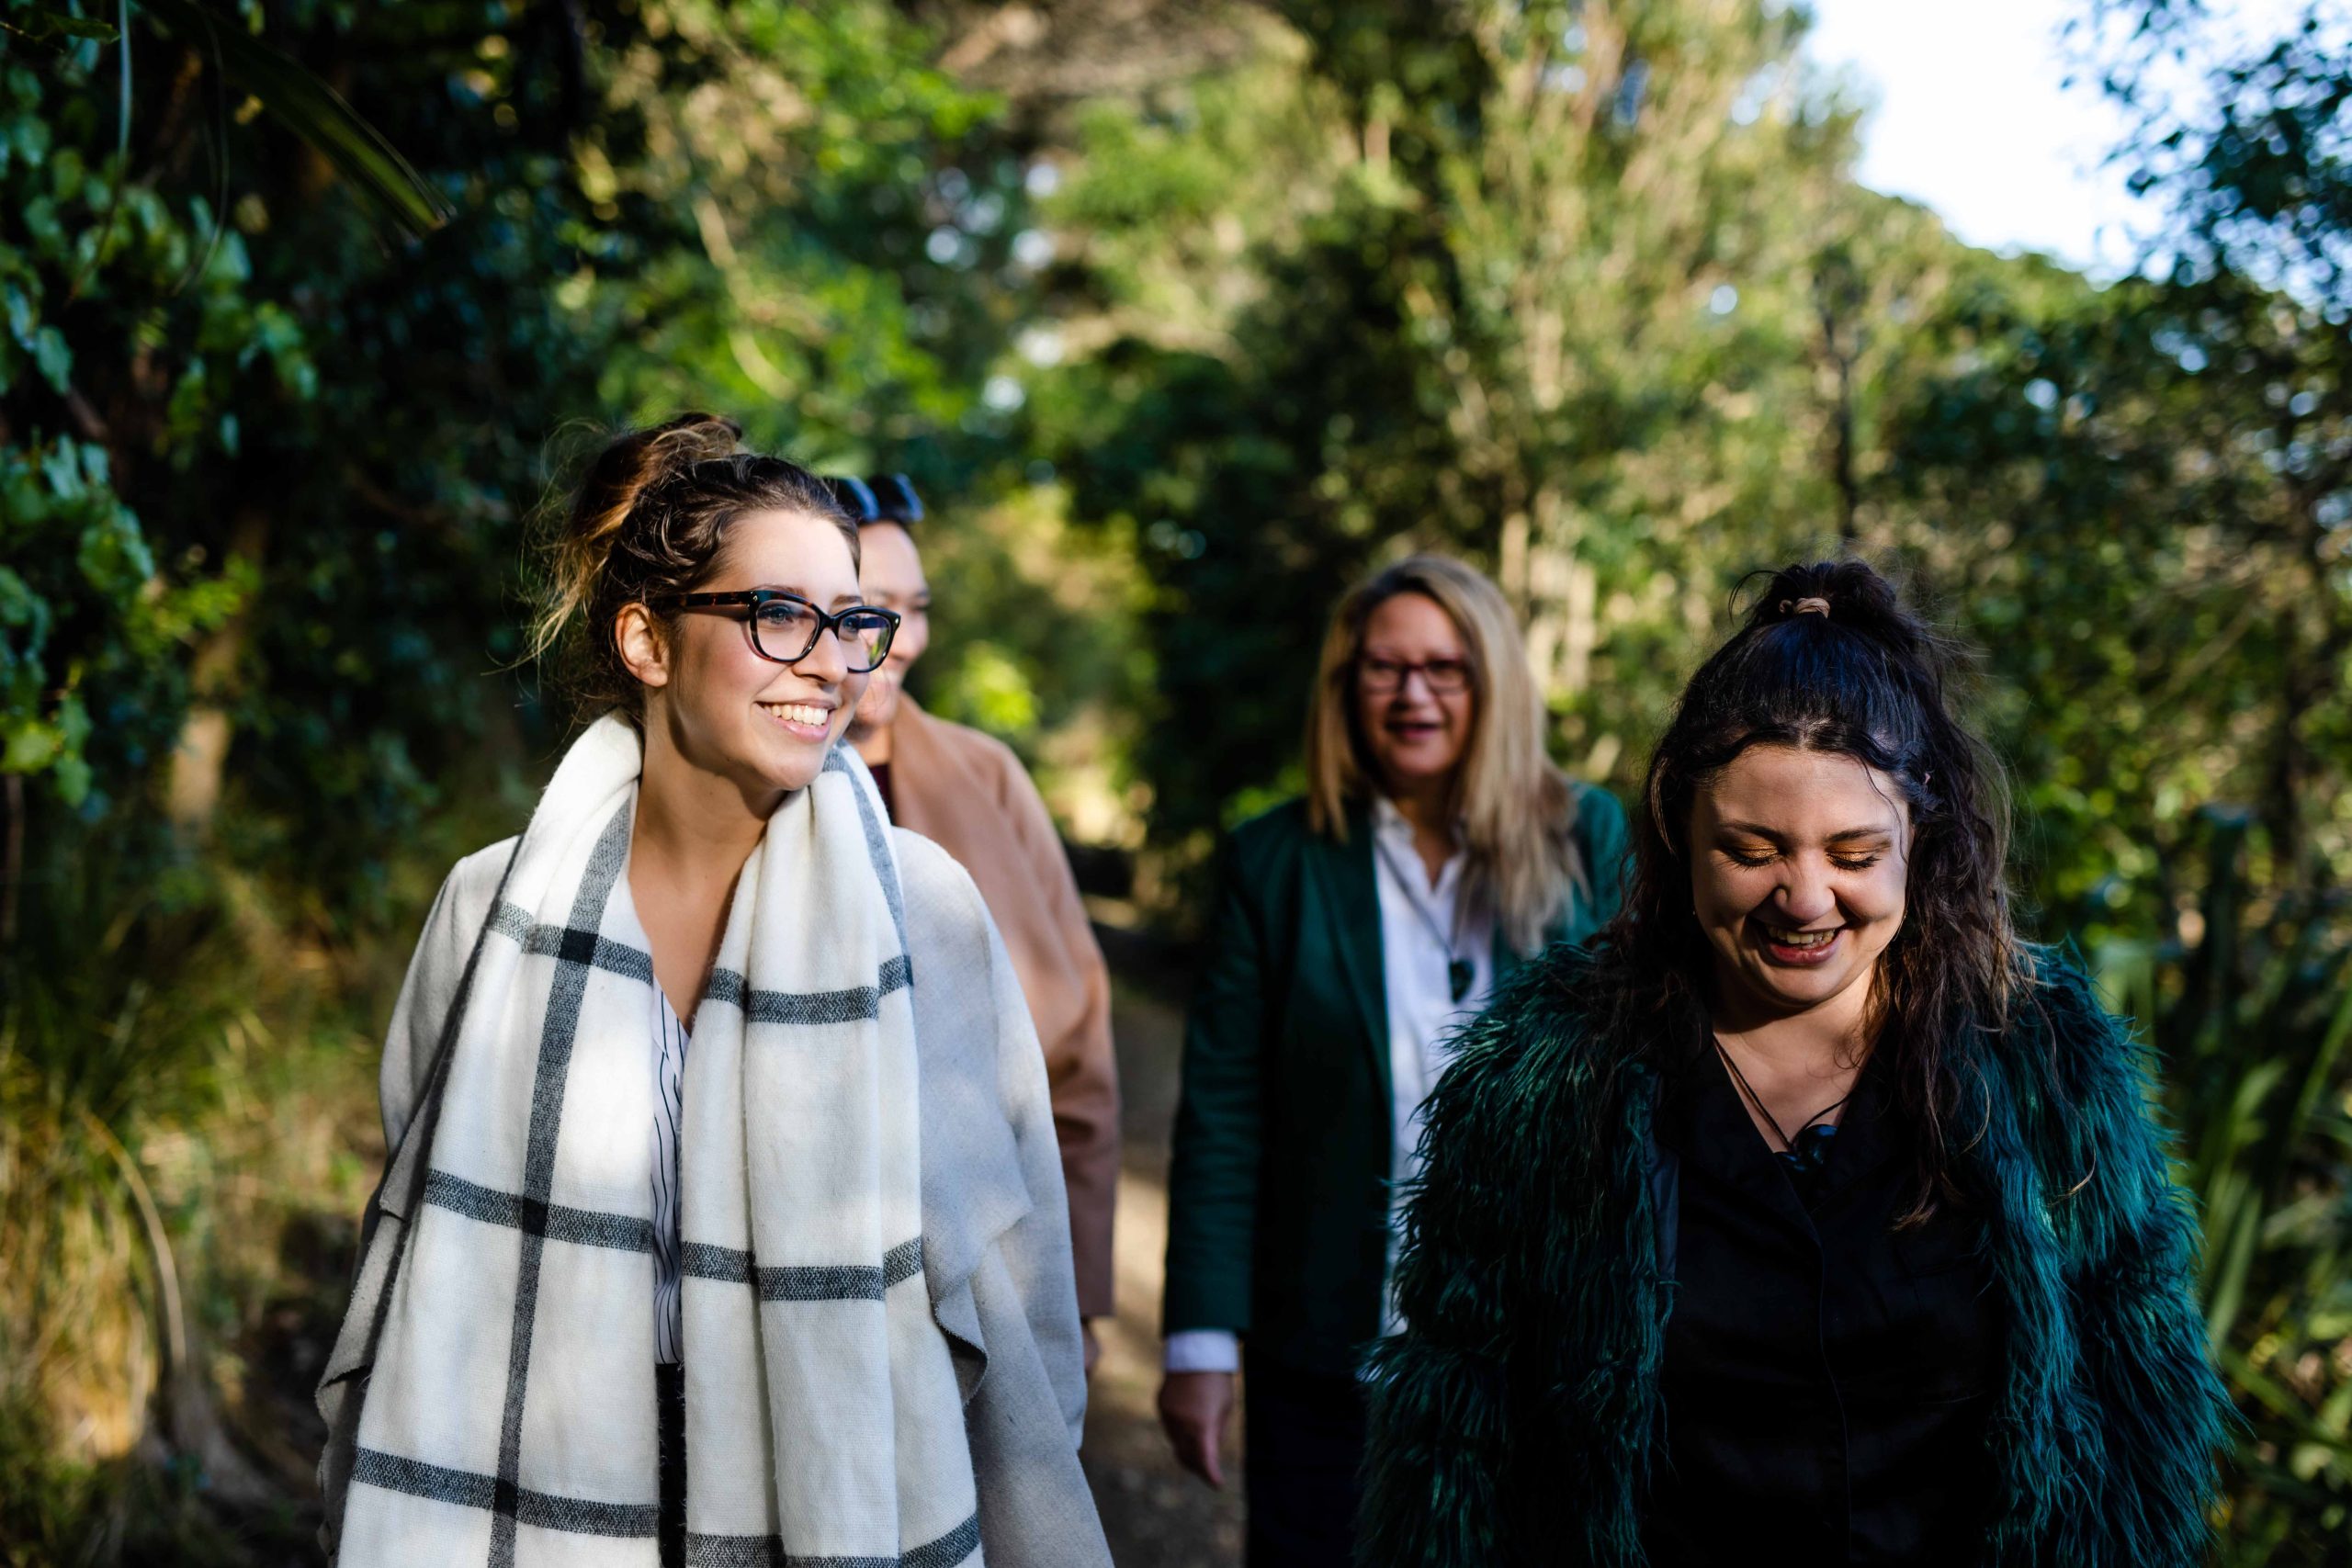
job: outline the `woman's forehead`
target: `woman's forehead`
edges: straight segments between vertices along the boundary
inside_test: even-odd
[[[1859,758],[1838,752],[1774,745],[1750,746],[1697,792],[1695,806],[1716,819],[1775,826],[1799,834],[1814,830],[1832,834],[1866,827],[1896,828],[1907,818],[1907,808],[1897,782]]]
[[[871,585],[879,585],[904,591],[917,591],[925,581],[919,550],[910,533],[895,523],[868,524],[861,532],[861,578]]]
[[[1398,592],[1374,608],[1364,621],[1363,642],[1368,646],[1419,647],[1434,645],[1459,646],[1462,635],[1446,610],[1419,592]]]
[[[847,538],[835,522],[806,513],[774,510],[744,513],[729,525],[712,581],[715,587],[767,585],[793,587],[819,603],[858,592],[858,577]]]

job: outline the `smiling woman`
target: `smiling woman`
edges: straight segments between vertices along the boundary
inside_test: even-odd
[[[1999,775],[1948,700],[1955,653],[1866,565],[1843,561],[1776,573],[1743,627],[1695,673],[1651,762],[1625,910],[1589,950],[1556,951],[1498,995],[1433,1097],[1396,1288],[1407,1329],[1375,1355],[1363,1562],[1430,1568],[1550,1561],[1684,1567],[1759,1558],[1821,1564],[2126,1563],[2187,1568],[2201,1559],[2227,1407],[2189,1292],[2196,1224],[2170,1181],[2138,1051],[2063,959],[2018,942],[2007,908]]]
[[[733,422],[692,414],[607,445],[558,534],[540,649],[567,644],[592,723],[564,758],[522,836],[461,861],[434,907],[392,1021],[381,1074],[390,1168],[369,1209],[355,1299],[319,1392],[331,1438],[320,1470],[331,1542],[347,1566],[484,1560],[639,1565],[703,1561],[1004,1562],[1105,1568],[1107,1557],[1075,1450],[1085,1400],[1068,1224],[1045,1072],[1019,985],[973,884],[934,844],[888,830],[871,777],[839,739],[899,621],[859,597],[857,532],[821,483],[790,462],[738,452]]]
[[[1238,1370],[1247,1382],[1245,1454],[1251,1568],[1337,1568],[1351,1562],[1363,1427],[1363,1348],[1397,1320],[1388,1284],[1399,1194],[1416,1176],[1420,1108],[1447,1065],[1452,1038],[1512,972],[1553,944],[1589,938],[1615,911],[1622,882],[1624,814],[1611,795],[1566,777],[1546,754],[1547,716],[1509,605],[1495,584],[1461,561],[1415,555],[1371,576],[1335,608],[1306,726],[1309,795],[1237,828],[1226,847],[1217,914],[1188,1023],[1171,1177],[1161,1416],[1182,1463],[1217,1484]]]

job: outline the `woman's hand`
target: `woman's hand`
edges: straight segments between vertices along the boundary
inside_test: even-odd
[[[1181,1371],[1165,1373],[1158,1396],[1159,1414],[1181,1465],[1214,1487],[1222,1488],[1222,1452],[1236,1401],[1236,1374],[1228,1371]]]

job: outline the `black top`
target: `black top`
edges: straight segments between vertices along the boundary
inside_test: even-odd
[[[2003,1322],[1976,1213],[1947,1202],[1922,1226],[1894,1229],[1917,1190],[1911,1136],[1877,1056],[1867,1064],[1815,1176],[1801,1178],[1770,1150],[1713,1050],[1679,1074],[1660,1104],[1657,1136],[1680,1158],[1672,1297],[1661,1383],[1665,1426],[1644,1540],[1657,1568],[1763,1560],[1828,1565],[1968,1563],[1979,1556],[1995,1485],[1985,1431],[2002,1357]]]
[[[886,813],[895,818],[895,802],[891,786],[891,763],[886,762],[869,765],[869,772],[874,779],[885,807]]]

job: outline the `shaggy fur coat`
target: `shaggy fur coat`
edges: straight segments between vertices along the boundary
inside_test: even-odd
[[[1520,975],[1468,1033],[1429,1109],[1424,1179],[1410,1208],[1396,1287],[1411,1329],[1376,1350],[1361,1562],[1421,1568],[1642,1564],[1645,1484],[1657,1449],[1664,1329],[1672,1309],[1673,1170],[1650,1132],[1660,1077],[1649,1053],[1588,1022],[1605,1015],[1606,967],[1580,951],[1562,950]],[[1958,1134],[1962,1188],[1986,1211],[1986,1244],[2007,1313],[2006,1365],[1989,1432],[1998,1478],[1980,1560],[1988,1568],[2188,1568],[2206,1555],[2218,1455],[2234,1421],[2190,1293],[2199,1236],[2190,1203],[2170,1179],[2143,1055],[2075,970],[2039,952],[2006,1032],[1973,1035],[1957,1079],[1982,1106]]]

